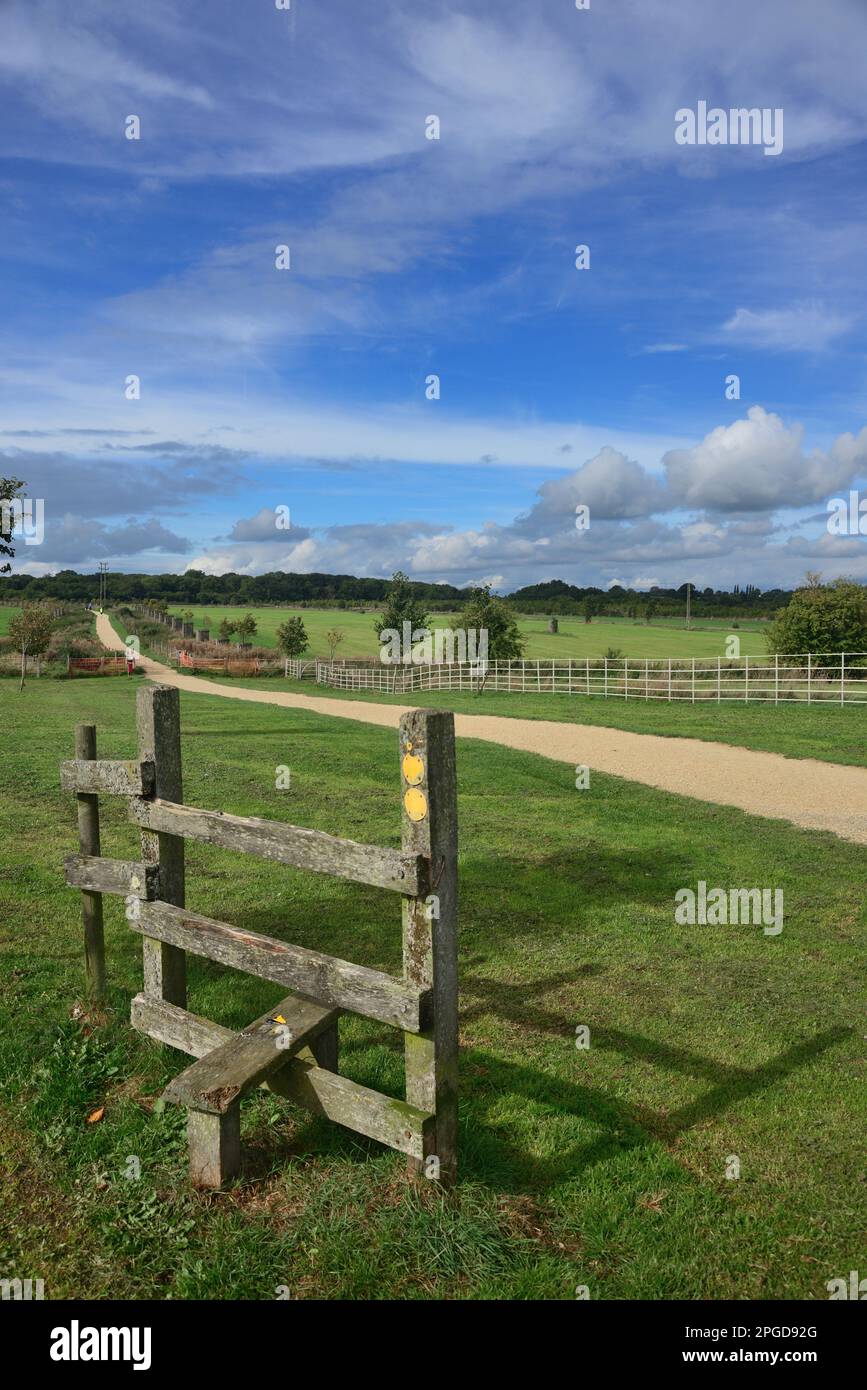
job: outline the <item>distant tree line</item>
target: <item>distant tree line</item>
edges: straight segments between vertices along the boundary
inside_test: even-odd
[[[255,576],[232,573],[214,576],[191,570],[181,574],[142,574],[113,572],[108,575],[108,598],[110,602],[161,599],[169,605],[220,606],[301,605],[347,607],[351,605],[379,605],[387,598],[390,584],[388,579],[359,578],[352,575],[308,574],[276,572]],[[52,576],[35,577],[23,575],[9,576],[0,590],[0,595],[10,599],[36,599],[47,596],[85,602],[96,595],[99,576],[63,570]],[[467,597],[466,591],[448,584],[437,584],[412,580],[411,585],[414,594],[432,607],[447,611]]]
[[[315,573],[307,574],[276,572],[255,576],[231,573],[215,576],[193,570],[180,574],[138,574],[110,573],[107,577],[108,602],[161,600],[168,605],[256,607],[264,604],[339,608],[381,606],[389,598],[390,580]],[[687,583],[675,588],[652,587],[649,591],[634,591],[617,585],[605,590],[553,580],[520,588],[509,596],[515,611],[551,616],[616,617],[650,620],[684,615]],[[792,591],[776,589],[763,592],[754,585],[736,586],[730,591],[690,586],[692,618],[769,617],[790,603]],[[98,592],[98,576],[65,569],[52,576],[10,575],[0,580],[0,598],[20,602],[50,597],[71,602],[86,602]],[[459,609],[471,599],[475,590],[407,579],[408,593],[429,612]]]

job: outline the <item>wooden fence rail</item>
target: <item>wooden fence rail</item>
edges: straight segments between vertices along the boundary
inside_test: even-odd
[[[304,827],[185,806],[182,799],[179,691],[167,686],[147,686],[138,691],[138,759],[127,761],[98,761],[94,725],[78,726],[75,759],[61,764],[61,785],[79,797],[80,853],[65,860],[66,882],[82,893],[88,989],[94,999],[104,995],[105,969],[102,930],[102,893],[125,897],[127,923],[143,940],[143,991],[132,1000],[131,1023],[137,1029],[198,1059],[170,1083],[164,1098],[187,1107],[191,1178],[197,1186],[221,1187],[240,1166],[240,1100],[260,1084],[308,1109],[406,1154],[411,1171],[448,1186],[455,1180],[457,1156],[457,822],[453,715],[444,711],[416,709],[401,717],[399,734],[401,850],[363,844]],[[189,838],[400,893],[403,906],[403,972],[400,978],[186,910],[184,902],[184,840]],[[291,993],[238,1034],[190,1012],[185,1005],[187,951],[273,982]],[[347,1011],[402,1029],[405,1041],[406,1100],[398,1100],[363,1087],[338,1074],[338,1018]],[[142,836],[139,862],[104,858],[99,846],[98,794],[122,795]]]

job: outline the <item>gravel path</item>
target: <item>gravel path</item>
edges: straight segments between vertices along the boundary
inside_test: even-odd
[[[825,830],[852,841],[867,845],[867,768],[838,765],[687,738],[660,737],[586,725],[495,716],[455,714],[456,735],[494,742],[575,766],[581,765],[701,801],[736,807],[751,814],[786,820],[805,828]],[[223,685],[181,673],[144,656],[139,664],[154,678],[189,692],[298,709],[394,728],[407,707]],[[97,614],[97,633],[108,649],[123,650],[124,644],[105,615]]]

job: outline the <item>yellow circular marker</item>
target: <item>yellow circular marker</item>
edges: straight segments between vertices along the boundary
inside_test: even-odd
[[[422,759],[416,755],[408,753],[404,757],[402,763],[402,771],[406,782],[413,786],[418,784],[422,781],[424,774],[424,765]]]
[[[427,801],[424,793],[415,787],[411,787],[404,793],[404,806],[411,821],[416,822],[423,820],[427,813]]]

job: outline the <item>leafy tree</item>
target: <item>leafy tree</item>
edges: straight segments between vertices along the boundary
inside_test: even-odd
[[[795,592],[788,607],[778,612],[766,638],[771,653],[790,654],[852,652],[867,653],[867,587],[854,581],[841,578],[827,584],[815,583],[817,576],[807,576],[807,585]]]
[[[257,622],[252,612],[248,612],[234,625],[234,629],[238,636],[240,642],[249,642],[257,631]]]
[[[392,629],[402,634],[404,622],[409,622],[413,629],[428,627],[428,615],[421,600],[414,596],[411,582],[404,572],[398,571],[393,574],[382,615],[375,620],[374,626],[378,638],[385,629]]]
[[[594,615],[597,611],[597,605],[594,598],[588,596],[583,601],[581,607],[585,623],[591,623]]]
[[[309,646],[309,641],[303,621],[299,616],[293,616],[277,628],[277,646],[289,658],[299,658]]]
[[[656,614],[658,610],[658,605],[656,601],[652,599],[647,601],[644,607],[644,615],[645,623],[649,625]]]
[[[47,650],[53,629],[53,620],[50,610],[40,605],[24,605],[22,612],[13,618],[9,628],[9,635],[15,648],[21,652],[21,677],[19,691],[23,690],[28,656],[40,657]]]
[[[523,654],[525,645],[511,606],[503,599],[491,593],[490,585],[483,585],[472,589],[464,607],[452,623],[453,629],[474,630],[478,633],[487,629],[488,660],[519,660]]]
[[[335,653],[337,648],[344,640],[344,633],[338,629],[332,629],[326,632],[325,639],[329,649],[329,658],[332,663],[334,661]]]
[[[14,525],[11,509],[7,512],[2,505],[16,500],[25,484],[21,480],[0,477],[0,555],[14,556],[14,547],[10,544]],[[7,573],[11,570],[11,562],[6,561],[0,568],[0,574]]]
[[[236,624],[225,616],[219,624],[218,633],[219,639],[224,642],[228,642],[236,630]]]

